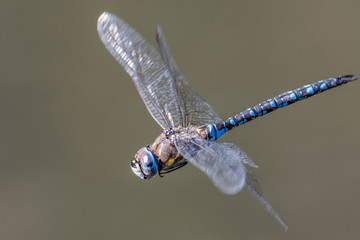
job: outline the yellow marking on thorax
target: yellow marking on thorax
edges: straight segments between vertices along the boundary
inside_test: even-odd
[[[170,165],[174,164],[174,162],[182,155],[178,154],[173,158],[171,158],[164,164],[167,166],[172,166]]]

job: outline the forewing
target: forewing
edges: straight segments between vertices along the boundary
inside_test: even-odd
[[[186,159],[205,173],[213,182],[216,187],[225,194],[236,194],[243,188],[246,182],[246,169],[243,164],[242,151],[233,144],[223,142],[207,141],[199,138],[183,137],[176,141],[176,146],[179,151]]]
[[[197,94],[190,88],[188,82],[180,71],[174,59],[166,42],[166,39],[159,25],[156,30],[156,38],[159,48],[160,54],[175,83],[178,97],[177,101],[180,107],[182,126],[187,125],[187,123],[191,123],[193,125],[200,125],[208,123],[216,123],[221,122],[221,118],[219,116],[212,107],[211,105],[206,102]]]
[[[176,126],[180,121],[180,112],[177,97],[176,86],[172,77],[163,62],[157,50],[152,46],[138,33],[124,21],[116,16],[105,12],[98,19],[97,28],[100,38],[107,49],[113,56],[123,67],[131,77],[149,112],[159,125],[165,129]]]

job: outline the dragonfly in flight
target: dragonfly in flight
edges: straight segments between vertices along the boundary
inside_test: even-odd
[[[247,154],[232,143],[217,141],[223,134],[234,128],[273,111],[356,79],[353,75],[346,75],[322,80],[276,96],[223,121],[212,107],[190,88],[187,81],[180,71],[174,59],[171,54],[160,26],[156,27],[156,38],[158,49],[149,44],[138,32],[123,20],[112,14],[105,12],[98,18],[97,29],[101,40],[107,49],[122,66],[131,77],[142,99],[151,115],[164,130],[152,144],[142,148],[137,152],[130,165],[134,173],[142,179],[149,179],[157,174],[162,175],[178,169],[184,166],[189,162],[205,173],[219,190],[226,194],[236,194],[245,187],[257,198],[280,224],[286,231],[287,225],[263,196],[260,185],[254,175],[244,166],[258,167],[247,155]]]

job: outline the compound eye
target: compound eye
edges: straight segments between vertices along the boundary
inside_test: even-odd
[[[154,162],[152,159],[152,154],[150,157],[147,153],[147,155],[144,155],[142,159],[143,160],[143,164],[147,166],[145,167],[147,167],[151,168]]]
[[[145,179],[146,178],[141,169],[140,161],[139,160],[135,154],[135,158],[131,161],[130,165],[132,170],[134,173],[134,174],[143,179]]]
[[[143,179],[149,179],[153,176],[157,174],[158,170],[158,166],[155,157],[148,147],[144,147],[139,150],[135,156],[135,159],[132,160],[130,165],[134,173],[138,176]]]

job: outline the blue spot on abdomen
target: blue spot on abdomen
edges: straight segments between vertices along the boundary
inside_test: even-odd
[[[291,98],[295,100],[297,99],[297,97],[295,93],[293,91],[290,95]]]
[[[210,129],[210,132],[209,133],[211,138],[214,139],[215,139],[215,130],[213,125],[212,124],[208,124],[208,129]]]
[[[276,107],[276,104],[274,100],[271,100],[270,102],[270,106],[274,108]]]
[[[306,89],[306,92],[310,94],[314,94],[314,90],[312,86],[311,88],[310,84]]]
[[[223,127],[221,130],[216,130],[217,132],[217,138],[218,138],[223,135],[226,131],[225,127],[224,129]]]
[[[324,83],[323,82],[320,86],[320,87],[322,90],[326,90],[328,88],[326,84]]]

